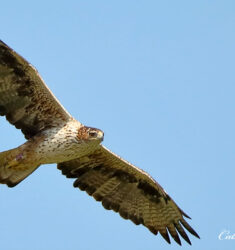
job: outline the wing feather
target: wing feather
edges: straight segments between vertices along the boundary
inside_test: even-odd
[[[6,116],[7,120],[17,128],[21,129],[26,138],[30,138],[42,130],[49,127],[57,126],[62,123],[68,121],[71,117],[48,88],[34,67],[27,62],[27,61],[1,41],[0,42],[0,115]]]
[[[184,216],[189,218],[176,204],[157,182],[145,172],[125,161],[101,145],[96,151],[89,155],[66,162],[58,164],[58,168],[69,178],[77,178],[74,183],[74,187],[77,187],[85,191],[90,195],[94,197],[97,201],[101,201],[103,206],[107,209],[111,209],[120,214],[125,219],[130,219],[136,224],[142,224],[148,228],[154,234],[160,233],[167,242],[170,243],[170,238],[168,232],[177,243],[181,245],[181,242],[178,233],[191,245],[190,241],[182,226],[183,225],[190,233],[199,238],[197,234],[185,220]]]

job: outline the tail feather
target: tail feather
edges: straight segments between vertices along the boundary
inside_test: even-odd
[[[18,157],[21,156],[18,148],[17,148],[9,150],[0,153],[0,183],[8,185],[8,187],[14,187],[28,176],[35,170],[40,166],[38,165],[35,166],[33,163],[25,163],[28,162]]]

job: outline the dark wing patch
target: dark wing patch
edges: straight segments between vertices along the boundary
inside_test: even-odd
[[[199,238],[198,234],[193,230],[182,216],[189,218],[175,203],[159,184],[150,177],[147,173],[125,161],[102,146],[92,154],[73,160],[58,164],[58,168],[69,178],[77,178],[74,183],[74,187],[77,187],[85,191],[90,195],[94,197],[97,201],[101,201],[103,206],[107,209],[111,209],[120,214],[122,218],[132,220],[136,225],[143,224],[154,234],[160,233],[167,242],[170,243],[169,233],[177,243],[181,245],[179,234],[190,244],[191,243],[183,228],[184,227],[192,234]]]
[[[17,128],[21,129],[27,139],[33,136],[44,129],[58,125],[65,122],[71,118],[42,80],[35,68],[31,65],[23,58],[0,40],[0,116],[6,116],[7,120]]]

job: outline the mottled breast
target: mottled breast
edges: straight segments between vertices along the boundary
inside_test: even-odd
[[[41,141],[38,145],[35,151],[37,158],[41,164],[52,163],[58,163],[71,160],[85,155],[95,150],[99,143],[94,141],[90,141],[85,139],[83,140],[79,137],[81,129],[85,127],[80,123],[74,119],[59,127],[51,128],[43,132],[42,136],[45,138]]]

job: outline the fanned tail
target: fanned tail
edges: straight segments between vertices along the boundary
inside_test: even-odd
[[[8,187],[14,187],[28,176],[35,170],[37,169],[39,165],[36,165],[36,166],[32,163],[25,163],[27,162],[23,159],[24,155],[20,152],[19,148],[15,148],[15,149],[8,150],[0,153],[0,183],[8,185]]]

